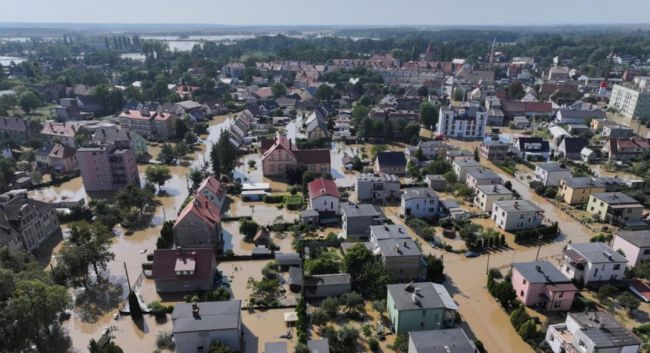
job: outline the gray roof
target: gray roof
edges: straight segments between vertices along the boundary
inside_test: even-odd
[[[443,200],[440,200],[440,204],[442,208],[446,209],[450,209],[459,207],[459,205],[457,201],[452,199],[447,199]]]
[[[208,302],[203,302],[197,303],[199,310],[198,315],[195,316],[193,312],[193,304],[189,303],[181,303],[176,305],[172,315],[173,329],[173,333],[224,330],[239,329],[241,326],[241,300],[228,300],[230,301]]]
[[[264,353],[287,353],[287,343],[285,342],[269,342],[265,343]]]
[[[279,252],[275,253],[275,261],[277,261],[279,265],[300,265],[301,261],[300,256],[296,253],[286,253]]]
[[[324,338],[322,339],[314,340],[310,340],[307,342],[308,348],[309,348],[311,353],[329,353],[329,344],[328,339]]]
[[[330,285],[351,284],[351,276],[347,273],[336,273],[334,274],[321,274],[317,275],[305,276],[306,286],[325,286]]]
[[[421,256],[422,253],[413,239],[398,239],[390,238],[386,239],[378,240],[378,246],[380,250],[384,257],[391,257],[414,256]]]
[[[468,171],[467,174],[472,176],[476,179],[478,180],[493,179],[500,179],[500,176],[491,170],[486,168],[476,168]]]
[[[461,167],[480,167],[481,165],[480,163],[473,159],[469,158],[457,158],[459,159],[455,159],[453,163],[460,166]]]
[[[404,226],[400,225],[392,225],[386,224],[384,225],[380,225],[370,226],[370,231],[374,236],[377,240],[388,239],[401,239],[410,238],[408,233]]]
[[[547,261],[536,261],[538,262],[516,263],[513,264],[513,269],[518,271],[528,282],[533,283],[570,283],[571,281],[555,267]]]
[[[501,209],[507,212],[543,212],[544,210],[536,204],[528,200],[506,200],[502,201],[495,201],[493,204],[497,206]]]
[[[430,188],[424,187],[414,187],[412,188],[405,188],[402,194],[402,198],[405,200],[408,200],[420,198],[424,198],[428,199],[433,198],[437,199],[438,197],[437,193]]]
[[[588,177],[572,177],[563,179],[564,183],[569,187],[574,189],[579,188],[605,187],[605,184],[599,180]]]
[[[598,348],[617,347],[621,347],[633,345],[638,345],[642,342],[634,334],[622,325],[613,317],[608,313],[603,311],[601,312],[575,313],[569,313],[581,326],[581,331],[594,342],[594,345]]]
[[[507,189],[504,185],[498,184],[496,185],[480,185],[476,186],[476,190],[477,189],[482,193],[486,194],[487,195],[500,195],[507,194],[512,195],[513,193],[511,190]]]
[[[387,289],[394,301],[397,310],[416,310],[442,308],[453,310],[459,309],[443,285],[437,284],[430,282],[415,282],[408,284],[393,284],[387,285]],[[420,294],[416,296],[415,291],[416,287],[420,289]]]
[[[427,174],[425,177],[426,180],[433,181],[442,181],[446,182],[446,180],[444,176],[439,174]]]
[[[597,199],[607,203],[610,205],[638,204],[640,206],[639,202],[631,197],[623,193],[617,192],[604,192],[600,193],[594,193],[590,194]]]
[[[394,182],[399,183],[399,177],[393,174],[379,173],[380,174],[367,173],[357,174],[357,181],[361,181],[384,182]]]
[[[626,263],[627,259],[609,246],[601,242],[589,242],[591,243],[569,244],[568,249],[572,249],[589,262],[594,263]]]
[[[621,231],[616,233],[616,235],[641,248],[646,247],[650,247],[650,231],[646,230],[641,230],[639,231]]]
[[[419,331],[415,331],[409,332],[409,339],[415,348],[414,352],[409,351],[409,353],[475,353],[476,349],[475,345],[468,337],[462,328],[453,328],[451,329]]]
[[[548,171],[546,172],[563,171],[569,171],[566,167],[559,163],[553,162],[550,162],[546,163],[542,163],[537,165],[537,169],[538,168]]]
[[[360,204],[356,205],[352,204],[347,204],[341,206],[342,211],[345,216],[349,218],[352,217],[359,217],[378,216],[382,214],[380,210],[377,209],[377,207],[371,204]]]

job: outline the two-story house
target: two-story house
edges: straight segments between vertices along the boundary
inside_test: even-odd
[[[518,263],[513,264],[511,281],[518,299],[526,306],[534,306],[549,311],[567,311],[571,309],[573,300],[578,290],[571,281],[559,270],[547,261],[534,261],[536,262]]]
[[[391,284],[387,286],[387,299],[386,301],[388,316],[391,322],[393,330],[396,334],[403,334],[414,331],[434,330],[447,328],[453,326],[455,316],[457,315],[458,307],[453,300],[443,285],[430,282],[412,282],[408,284]]]
[[[571,279],[582,281],[583,284],[587,285],[594,282],[602,282],[613,281],[623,279],[627,261],[626,257],[622,255],[604,243],[598,242],[589,242],[591,243],[568,244],[564,252],[563,263],[561,269],[563,273]]]
[[[213,249],[209,248],[179,249],[158,249],[154,251],[152,271],[151,279],[155,282],[156,291],[161,293],[172,292],[185,292],[208,291],[213,288],[214,276],[217,268]]]
[[[459,181],[467,181],[467,174],[469,170],[478,168],[482,167],[480,163],[472,158],[468,157],[460,157],[453,160],[452,165],[453,170],[457,177]]]
[[[628,227],[645,226],[645,224],[642,220],[642,216],[644,208],[638,201],[623,193],[619,192],[602,192],[591,194],[587,206],[587,211],[602,221],[617,225]]]
[[[571,171],[563,165],[559,163],[553,162],[538,164],[535,169],[534,180],[540,182],[545,186],[559,186],[561,180],[566,179],[572,177]]]
[[[544,210],[530,200],[506,200],[502,201],[493,201],[492,218],[499,228],[508,231],[537,228],[541,225],[544,218]]]
[[[183,248],[199,248],[212,247],[218,250],[223,249],[223,236],[221,226],[221,210],[210,201],[203,195],[199,194],[190,202],[185,207],[180,213],[173,227],[175,246]]]
[[[368,238],[370,231],[370,226],[383,224],[385,220],[385,217],[381,209],[371,204],[341,204],[341,217],[343,234],[346,239],[353,238]]]
[[[389,174],[404,175],[406,172],[406,160],[405,156],[403,152],[379,152],[375,160],[374,167],[375,173],[384,173]]]
[[[321,213],[339,214],[339,205],[340,195],[337,187],[334,181],[329,179],[319,178],[310,182],[307,186],[309,193],[309,208]]]
[[[221,342],[233,351],[240,351],[242,333],[241,304],[240,300],[191,303],[180,303],[175,305],[172,317],[173,333],[176,353],[190,353],[207,352],[210,346],[216,341]]]
[[[225,187],[218,179],[211,175],[204,179],[197,189],[196,192],[197,195],[203,195],[217,207],[221,209],[222,208],[226,198],[226,192]]]
[[[495,201],[514,200],[514,193],[501,184],[497,185],[480,185],[476,186],[475,191],[474,205],[479,208],[484,212],[492,213],[493,205]]]
[[[561,180],[558,194],[566,203],[571,205],[578,204],[583,204],[588,201],[592,193],[600,193],[605,192],[606,188],[604,183],[596,179],[589,177],[570,177]]]
[[[503,182],[500,176],[491,170],[486,168],[476,168],[468,170],[465,182],[467,186],[474,189],[481,185],[499,185]]]
[[[400,181],[398,175],[380,173],[382,174],[363,173],[357,175],[355,183],[355,189],[357,193],[357,200],[360,202],[384,202],[398,200],[400,197]]]
[[[638,265],[642,262],[650,260],[650,231],[646,230],[642,230],[638,231],[619,231],[615,234],[612,246],[614,250],[622,252],[627,259],[629,267],[634,267]]]
[[[400,214],[406,217],[415,217],[428,218],[437,216],[438,212],[438,202],[439,198],[437,193],[430,188],[420,187],[416,187],[404,189],[401,197]]]
[[[402,225],[379,225],[370,227],[370,246],[371,250],[375,255],[380,256],[385,269],[388,274],[390,279],[394,281],[403,281],[416,279],[424,277],[426,269],[426,265],[421,251],[415,242],[409,235],[406,230]]]
[[[607,312],[596,312],[568,313],[564,323],[549,325],[545,340],[553,353],[640,353],[641,341],[635,335]]]

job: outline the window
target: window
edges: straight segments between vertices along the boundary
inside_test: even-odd
[[[556,301],[555,303],[554,301],[553,307],[556,308],[560,307],[561,306],[561,302],[560,301]]]
[[[524,296],[524,291],[522,290],[520,290],[520,296],[524,297],[522,296]]]
[[[620,264],[615,264],[613,268],[615,270],[619,270],[621,266]]]
[[[523,284],[526,284],[527,282],[524,278],[523,280]]]

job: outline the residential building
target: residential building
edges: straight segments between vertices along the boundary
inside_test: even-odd
[[[48,121],[43,124],[43,127],[41,131],[41,135],[49,141],[53,143],[61,143],[73,148],[77,148],[76,137],[81,129],[81,125],[77,123],[73,122],[64,122],[60,123],[52,121]]]
[[[479,147],[479,157],[497,163],[502,163],[511,157],[510,149],[510,145],[506,143],[499,141],[493,141],[491,140],[482,142]]]
[[[563,253],[563,262],[561,269],[564,274],[571,279],[579,281],[585,285],[595,282],[607,282],[623,279],[627,261],[626,257],[622,255],[607,245],[601,242],[578,243],[569,243]]]
[[[635,335],[607,312],[601,311],[594,312],[568,313],[566,319],[565,323],[549,325],[546,334],[546,342],[553,353],[636,353],[640,352],[641,342]]]
[[[402,175],[406,174],[406,160],[405,156],[403,152],[381,152],[377,154],[374,165],[374,173],[380,173]]]
[[[595,151],[589,148],[586,147],[581,150],[580,154],[580,158],[583,162],[590,163],[597,161],[600,158],[596,155]]]
[[[223,66],[221,71],[222,75],[226,77],[239,78],[239,79],[243,78],[243,76],[246,66],[242,63],[230,63],[228,64]]]
[[[577,137],[591,137],[592,132],[590,127],[584,124],[568,124],[567,127],[568,131],[572,136]]]
[[[449,186],[449,184],[446,179],[443,175],[437,175],[429,174],[425,176],[425,181],[428,187],[434,190],[435,191],[444,191],[448,190]]]
[[[186,292],[209,291],[213,288],[214,276],[217,268],[213,248],[204,248],[186,249],[178,248],[176,249],[158,249],[154,251],[153,258],[152,274],[150,278],[155,282],[156,291],[161,293],[174,292]]]
[[[511,123],[515,130],[516,129],[520,130],[529,129],[531,126],[531,121],[525,116],[514,116]]]
[[[617,225],[632,227],[646,224],[642,221],[642,216],[644,208],[638,201],[623,193],[619,192],[601,192],[599,193],[592,193],[587,204],[587,211],[593,215],[598,217],[599,220]]]
[[[626,126],[620,125],[607,125],[602,128],[601,135],[608,138],[613,139],[625,139],[633,137],[635,134],[633,129]]]
[[[239,351],[241,346],[242,329],[241,310],[241,300],[236,300],[192,303],[180,303],[175,305],[172,317],[173,333],[176,353],[188,353],[207,352],[212,343],[216,341],[221,342],[233,351]]]
[[[405,188],[401,196],[400,213],[406,217],[427,218],[438,216],[438,196],[436,192],[429,188],[421,187]]]
[[[569,160],[581,160],[581,151],[589,145],[589,139],[582,137],[566,137],[562,139],[559,145],[558,150],[561,158]]]
[[[566,203],[571,205],[587,203],[591,194],[594,193],[601,193],[606,191],[605,184],[598,180],[590,177],[569,177],[561,180],[558,192],[558,194]]]
[[[223,245],[223,236],[221,226],[221,210],[210,201],[203,195],[199,194],[190,202],[185,207],[178,216],[173,227],[175,246],[183,248],[198,248],[211,247],[221,251]]]
[[[29,135],[28,122],[26,119],[15,117],[0,117],[0,138],[10,140],[16,143],[21,144],[27,142]]]
[[[408,353],[477,353],[478,349],[462,328],[452,328],[448,329],[409,332],[409,340]]]
[[[370,204],[345,204],[341,206],[343,234],[345,238],[368,238],[370,231],[370,226],[375,225],[383,224],[385,220],[385,216],[379,208]]]
[[[650,231],[646,230],[642,230],[638,231],[619,231],[615,233],[614,239],[611,247],[618,252],[622,252],[627,259],[629,267],[635,267],[642,262],[650,260]]]
[[[6,246],[12,250],[30,252],[35,250],[47,239],[61,230],[55,208],[44,202],[28,198],[27,192],[23,190],[6,193],[0,197],[0,246]]]
[[[513,140],[513,146],[517,156],[525,160],[530,161],[547,161],[549,158],[550,150],[550,146],[548,141],[539,137],[518,137]]]
[[[315,174],[325,174],[330,172],[330,151],[326,149],[300,150],[293,144],[291,140],[282,135],[278,134],[273,144],[267,149],[263,151],[262,162],[263,166],[263,175],[267,177],[272,176],[284,176],[288,170],[303,167]]]
[[[307,345],[310,351],[310,353],[330,353],[329,347],[329,343],[328,339],[324,338],[320,338],[322,339],[312,340],[307,341]]]
[[[481,164],[477,161],[470,157],[461,157],[453,160],[452,167],[459,181],[466,181],[468,172],[473,169],[482,168]]]
[[[433,140],[431,141],[421,141],[415,146],[410,146],[406,147],[404,153],[407,159],[414,158],[416,153],[419,149],[422,153],[422,157],[427,160],[430,160],[441,157],[444,157],[451,146],[446,143],[442,141]]]
[[[310,182],[307,186],[309,193],[309,208],[317,211],[321,213],[339,214],[339,205],[340,195],[337,187],[334,181],[329,179],[319,178]]]
[[[119,129],[115,126],[106,127],[102,127],[95,129],[92,138],[93,143],[102,144],[128,144],[132,150],[133,150],[137,157],[148,155],[148,147],[146,139],[136,132]]]
[[[650,142],[646,139],[633,137],[631,138],[612,138],[605,144],[601,150],[603,154],[607,155],[609,160],[626,161],[637,157],[649,151],[650,151]]]
[[[556,113],[555,122],[559,124],[584,124],[588,122],[588,120],[599,119],[606,119],[606,113],[602,110],[582,110],[562,109],[558,109]]]
[[[540,308],[546,311],[567,311],[571,309],[574,298],[578,290],[572,282],[559,270],[547,261],[534,261],[536,262],[518,263],[512,264],[512,273],[511,282],[518,298],[523,304],[527,306]]]
[[[502,99],[501,102],[503,112],[506,120],[511,120],[518,116],[524,116],[534,121],[539,120],[549,120],[553,115],[552,104],[548,102],[532,102],[518,101],[506,99]]]
[[[220,209],[222,209],[225,201],[227,199],[225,186],[214,176],[210,175],[200,184],[196,190],[196,195],[202,195]]]
[[[426,264],[422,252],[403,226],[399,225],[379,225],[370,227],[370,240],[371,250],[375,255],[380,256],[385,269],[389,277],[393,281],[403,281],[416,279],[424,277],[426,270]]]
[[[561,180],[571,178],[572,176],[571,171],[563,165],[559,163],[553,162],[538,164],[535,169],[534,180],[540,182],[545,186],[559,186]]]
[[[393,331],[397,334],[403,334],[415,331],[436,330],[447,328],[453,326],[454,322],[454,318],[457,314],[458,307],[454,302],[444,286],[440,284],[429,282],[412,282],[408,284],[389,284],[387,287],[387,299],[386,301],[388,316],[392,324]]]
[[[379,174],[363,173],[356,176],[355,189],[357,193],[357,200],[360,202],[383,202],[397,200],[400,198],[400,183],[399,179],[396,175],[381,173]]]
[[[351,291],[351,276],[346,273],[320,274],[316,275],[303,276],[303,269],[300,267],[293,266],[288,268],[289,276],[288,282],[290,290],[297,293],[301,291],[304,284],[304,296],[309,299],[333,297],[342,295]]]
[[[493,205],[495,201],[514,200],[514,193],[501,184],[497,184],[495,185],[479,185],[475,187],[475,192],[474,205],[479,208],[484,212],[492,213]]]
[[[626,84],[615,84],[612,90],[609,101],[608,107],[615,109],[621,115],[628,119],[633,119],[646,120],[650,119],[650,89],[644,84],[640,85]]]
[[[436,133],[441,136],[458,139],[469,140],[476,140],[484,138],[487,121],[487,112],[484,107],[476,106],[465,106],[461,108],[449,106],[440,108],[439,117]]]
[[[286,353],[288,352],[287,343],[288,342],[266,342],[265,344],[263,353]]]
[[[35,159],[39,167],[49,169],[54,173],[63,174],[69,173],[78,170],[78,165],[76,155],[76,150],[70,146],[59,143],[52,144],[47,144],[36,151],[35,155]]]
[[[501,177],[497,174],[489,169],[480,167],[482,168],[475,168],[468,170],[465,182],[468,187],[475,188],[480,185],[498,185],[502,183]]]
[[[309,140],[317,140],[326,139],[329,137],[329,133],[326,121],[318,117],[316,117],[307,123],[306,128],[306,135]]]
[[[135,153],[127,146],[121,146],[113,144],[99,144],[97,145],[91,145],[77,149],[76,156],[85,189],[87,192],[102,191],[114,191],[122,189],[129,185],[133,185],[140,186],[140,180]]]
[[[174,136],[176,123],[177,118],[175,114],[167,112],[150,111],[144,108],[140,110],[125,110],[117,117],[121,128],[126,131],[133,131],[146,138],[158,140],[166,140]]]
[[[569,74],[570,70],[568,67],[564,66],[556,66],[554,65],[549,68],[548,72],[547,79],[551,81],[565,81],[570,79]]]
[[[503,201],[493,201],[492,218],[499,228],[508,231],[537,228],[542,225],[544,210],[530,200],[505,200]]]

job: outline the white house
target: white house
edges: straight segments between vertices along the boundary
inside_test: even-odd
[[[320,178],[315,180],[314,180],[308,184],[309,196],[309,208],[319,212],[339,214],[339,205],[340,195],[337,187],[334,181],[328,179]]]
[[[239,351],[242,332],[241,305],[241,300],[231,300],[214,302],[186,303],[176,304],[172,315],[173,334],[177,353],[189,353],[206,352],[212,343],[218,340],[234,351]]]
[[[466,181],[467,177],[467,172],[472,169],[480,168],[481,164],[472,158],[470,157],[460,157],[453,160],[452,166],[455,173],[459,181]]]
[[[534,180],[540,182],[545,186],[559,186],[562,179],[566,179],[572,177],[571,171],[564,166],[559,163],[551,162],[546,163],[542,163],[537,165],[535,171]]]
[[[561,271],[571,279],[580,280],[586,285],[591,282],[611,281],[623,279],[627,261],[626,257],[622,255],[609,246],[601,242],[589,242],[591,243],[572,244],[568,244],[564,252],[564,256]]]
[[[502,183],[502,179],[494,172],[489,169],[485,168],[476,168],[468,170],[466,180],[466,184],[468,187],[475,188],[480,185],[498,185]]]
[[[553,324],[548,327],[545,338],[546,342],[553,353],[603,353],[607,352],[626,353],[639,353],[642,342],[631,332],[605,311],[591,312],[569,313],[567,315],[565,323]]]
[[[455,107],[449,106],[440,108],[439,121],[437,127],[437,135],[466,140],[482,140],[485,135],[485,130],[487,122],[488,114],[484,107],[476,106],[471,106]]]
[[[492,218],[498,227],[504,230],[509,231],[536,228],[542,224],[544,210],[529,200],[506,200],[502,201],[497,201],[493,202],[492,214]]]
[[[406,217],[435,217],[438,213],[438,196],[436,192],[429,188],[421,187],[414,188],[405,188],[402,194],[400,208],[400,214]]]
[[[476,186],[475,193],[474,203],[476,207],[480,208],[484,212],[491,212],[493,208],[493,202],[498,201],[512,200],[515,194],[504,186],[499,184],[500,185],[480,185]]]

